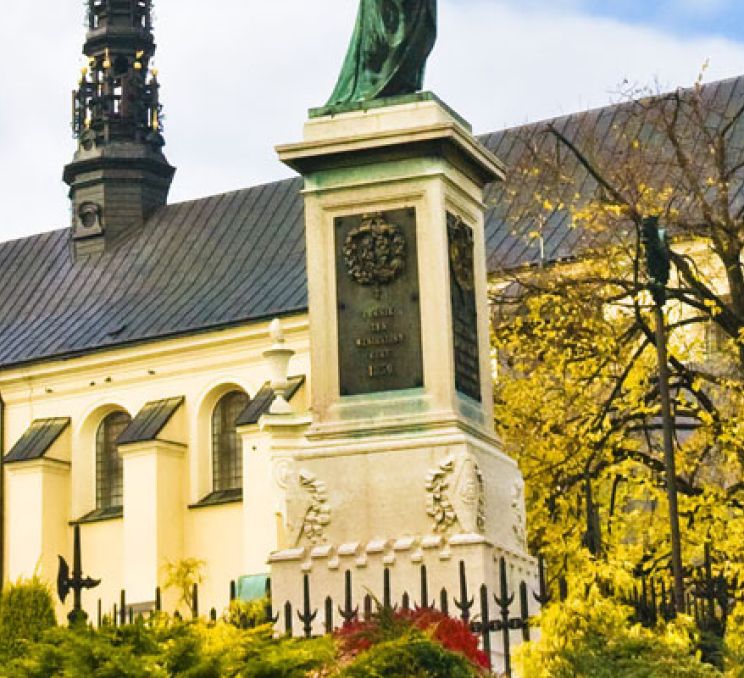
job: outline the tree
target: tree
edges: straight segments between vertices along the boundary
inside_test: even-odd
[[[718,567],[731,578],[744,574],[744,279],[741,260],[744,237],[744,101],[739,80],[704,86],[700,77],[692,88],[661,94],[626,88],[620,105],[523,128],[514,133],[507,183],[490,199],[513,237],[533,241],[546,253],[535,267],[499,270],[493,279],[494,339],[502,363],[496,386],[496,422],[507,449],[518,461],[526,478],[532,547],[547,555],[553,573],[589,582],[599,577],[628,590],[636,572],[665,572],[670,564],[663,459],[658,428],[658,382],[650,297],[641,258],[641,229],[644,218],[657,215],[671,236],[672,279],[668,288],[669,360],[677,420],[676,451],[685,565],[689,568],[701,561],[705,542],[712,544]],[[551,259],[550,242],[571,241],[572,260]]]

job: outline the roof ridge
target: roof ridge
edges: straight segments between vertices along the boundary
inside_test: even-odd
[[[549,116],[533,121],[507,127],[494,131],[478,134],[475,138],[482,140],[494,134],[502,134],[508,132],[515,132],[521,129],[538,126],[550,122],[561,123],[578,116],[588,116],[604,111],[609,111],[645,99],[657,99],[669,95],[676,91],[691,91],[693,86],[670,89],[643,97],[641,96],[617,102],[576,111],[556,116]],[[744,74],[703,83],[701,87],[705,90],[744,79]]]

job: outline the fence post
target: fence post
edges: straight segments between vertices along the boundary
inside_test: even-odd
[[[369,621],[372,616],[372,598],[370,594],[366,594],[363,600],[363,616],[365,621]]]
[[[229,583],[229,601],[231,602],[235,600],[236,598],[236,584],[235,580],[231,580]]]
[[[162,598],[161,589],[158,585],[155,590],[155,612],[162,612]]]
[[[194,582],[192,589],[192,615],[193,619],[198,619],[199,615],[199,601],[198,584]]]
[[[403,593],[402,600],[402,609],[407,611],[410,610],[410,598],[408,593],[407,591]]]
[[[100,598],[99,598],[97,602],[97,624],[98,628],[100,628],[102,624],[102,602]]]

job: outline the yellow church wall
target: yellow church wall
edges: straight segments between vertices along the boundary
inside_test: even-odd
[[[138,586],[128,597],[130,603],[154,598],[149,592],[154,582],[163,582],[162,561],[190,557],[206,561],[206,580],[199,593],[202,612],[214,606],[220,613],[228,601],[229,581],[245,573],[243,538],[257,537],[260,543],[274,543],[277,523],[265,524],[247,520],[240,503],[212,507],[188,509],[212,490],[211,413],[220,397],[237,386],[253,397],[270,376],[263,354],[270,344],[267,320],[239,327],[93,353],[83,356],[0,371],[0,392],[5,403],[5,451],[10,450],[35,418],[70,417],[71,425],[64,435],[71,464],[66,477],[49,473],[42,479],[30,470],[35,461],[8,465],[5,472],[7,485],[5,569],[6,579],[33,575],[38,562],[43,564],[41,575],[52,585],[56,582],[57,552],[72,560],[72,529],[68,521],[79,519],[96,508],[95,438],[99,423],[112,411],[124,410],[134,417],[147,402],[183,395],[185,402],[157,438],[182,448],[181,455],[157,454],[133,459],[125,478],[124,517],[82,525],[84,573],[103,580],[98,589],[83,594],[88,613],[93,615],[99,597],[107,610],[119,599],[120,589]],[[307,315],[301,314],[282,320],[287,345],[297,352],[290,365],[290,374],[309,374],[309,347]],[[305,409],[307,393],[305,388],[295,398],[296,407]],[[138,565],[134,550],[140,549],[145,565]],[[129,567],[140,567],[140,574],[124,575]],[[47,454],[62,457],[56,446]],[[164,603],[173,602],[171,594],[164,594]],[[132,488],[142,488],[135,499]]]
[[[124,580],[123,570],[124,566],[124,522],[122,518],[81,525],[83,575],[101,579],[101,584],[93,590],[83,593],[83,605],[91,620],[96,621],[98,599],[101,600],[103,614],[112,614],[114,604],[118,605]],[[72,601],[68,599],[65,607],[57,606],[57,617],[60,622],[70,609]],[[72,553],[70,548],[67,555],[67,560],[71,564]]]
[[[241,502],[228,504],[190,509],[186,518],[184,536],[184,552],[205,560],[204,580],[200,588],[200,609],[202,614],[206,614],[212,606],[220,613],[226,608],[229,602],[229,582],[247,573],[243,567],[243,548],[244,540],[251,540],[257,531],[265,527],[253,524],[244,525]]]
[[[57,573],[57,552],[67,551],[66,519],[69,515],[69,464],[44,459],[18,464],[9,464],[6,472],[7,506],[13,506],[15,518],[7,522],[7,539],[19,546],[8,554],[6,573],[11,581],[23,575],[28,576],[35,573],[48,581],[54,581]]]

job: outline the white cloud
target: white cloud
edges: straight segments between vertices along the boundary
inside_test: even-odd
[[[157,34],[169,160],[178,167],[171,198],[178,200],[259,183],[290,175],[275,159],[274,145],[299,139],[307,108],[322,104],[332,89],[348,40],[357,5],[353,0],[218,0],[157,0]],[[427,85],[483,131],[608,103],[611,91],[624,79],[647,84],[657,78],[666,86],[691,83],[706,58],[711,58],[710,79],[738,75],[744,62],[744,45],[717,39],[679,39],[658,31],[564,11],[560,13],[522,9],[489,0],[440,0],[440,39],[430,65]],[[69,132],[69,92],[74,84],[83,29],[80,0],[38,0],[33,3],[9,3],[0,34],[6,56],[0,75],[0,180],[5,198],[0,240],[68,225],[66,190],[60,179],[63,165],[70,160],[75,146]]]

